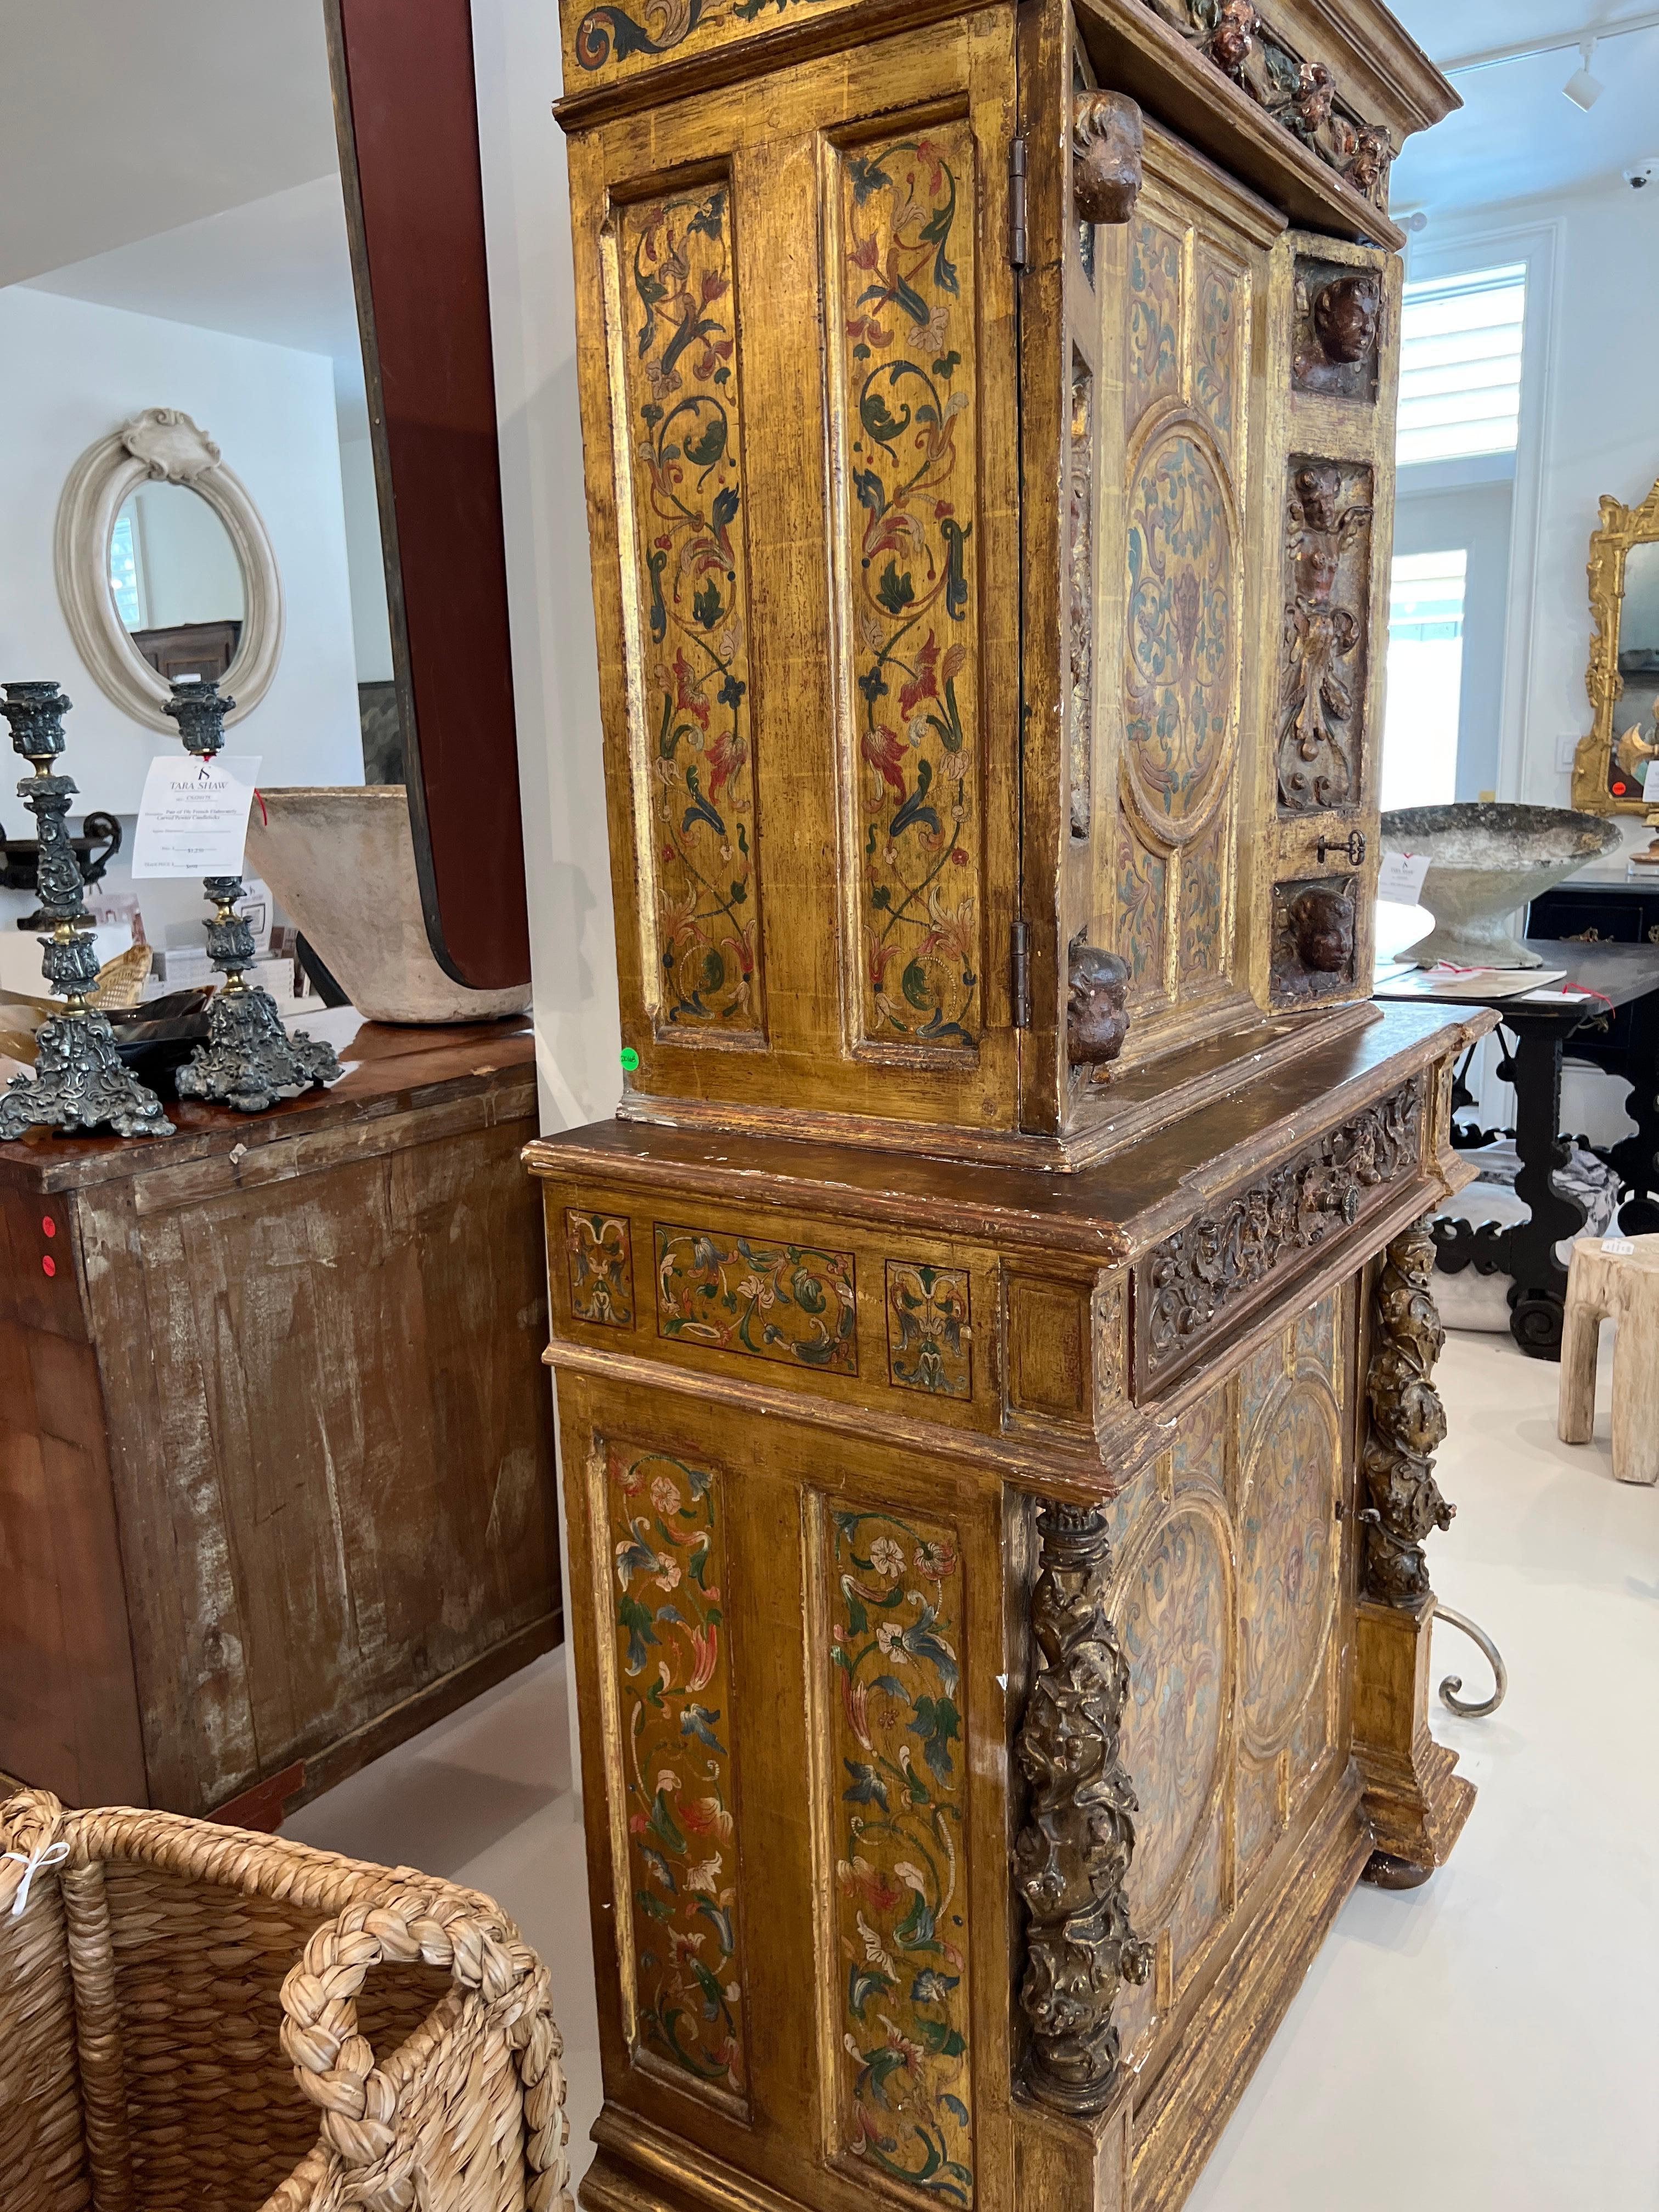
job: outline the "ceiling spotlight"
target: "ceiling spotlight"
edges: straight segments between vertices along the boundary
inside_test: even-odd
[[[1606,87],[1590,72],[1597,40],[1592,38],[1583,41],[1580,47],[1581,66],[1570,78],[1563,88],[1565,96],[1582,110],[1589,111],[1601,97]]]

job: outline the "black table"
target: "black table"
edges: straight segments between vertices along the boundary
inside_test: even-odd
[[[1601,1068],[1629,1085],[1626,1109],[1637,1126],[1634,1133],[1613,1146],[1589,1146],[1613,1168],[1628,1194],[1620,1211],[1620,1225],[1627,1235],[1659,1233],[1659,994],[1622,1005],[1608,1022],[1589,1025],[1573,1034],[1567,1057]],[[1528,921],[1531,938],[1568,945],[1619,944],[1659,946],[1659,869],[1601,880],[1589,876],[1572,878],[1534,902]]]
[[[1500,1013],[1504,1054],[1497,1073],[1516,1088],[1516,1124],[1512,1133],[1455,1126],[1453,1142],[1471,1150],[1502,1134],[1513,1134],[1520,1163],[1516,1194],[1529,1208],[1529,1218],[1508,1227],[1443,1220],[1434,1224],[1439,1266],[1450,1273],[1473,1265],[1480,1273],[1510,1275],[1511,1333],[1521,1349],[1534,1358],[1559,1360],[1566,1276],[1554,1246],[1582,1231],[1587,1214],[1578,1201],[1557,1188],[1552,1177],[1570,1157],[1559,1134],[1563,1062],[1570,1038],[1574,1056],[1589,1057],[1587,1046],[1610,1036],[1621,1011],[1648,1000],[1644,1019],[1659,1011],[1659,945],[1591,943],[1542,939],[1527,941],[1549,968],[1565,969],[1565,982],[1597,994],[1589,1000],[1534,1000],[1471,993],[1462,1002],[1492,1006]],[[1659,1180],[1659,1106],[1652,1056],[1643,1073],[1632,1072],[1632,1112],[1638,1123],[1638,1135],[1602,1153],[1637,1194],[1632,1205],[1644,1204]],[[1379,999],[1419,998],[1410,984],[1385,975],[1376,986]],[[1460,1079],[1453,1110],[1475,1102]]]

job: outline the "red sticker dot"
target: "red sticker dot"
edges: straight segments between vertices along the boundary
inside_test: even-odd
[[[54,1258],[49,1254],[42,1256],[41,1264],[43,1273],[49,1278],[55,1277],[57,1271],[57,1264]]]
[[[58,1224],[52,1217],[48,1216],[43,1218],[41,1224],[43,1233],[49,1238],[54,1237],[58,1232]]]

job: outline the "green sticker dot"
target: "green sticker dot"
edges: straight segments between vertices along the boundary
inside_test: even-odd
[[[637,1051],[630,1047],[624,1047],[620,1054],[620,1063],[623,1070],[630,1073],[637,1070],[640,1065],[640,1056]]]

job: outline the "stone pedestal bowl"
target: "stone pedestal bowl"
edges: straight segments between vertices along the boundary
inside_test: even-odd
[[[1436,927],[1400,956],[1427,969],[1443,961],[1469,967],[1523,969],[1543,964],[1506,927],[1508,919],[1537,896],[1616,848],[1622,842],[1617,823],[1608,818],[1560,809],[1524,805],[1463,803],[1386,812],[1381,819],[1383,853],[1428,857],[1431,864],[1419,898],[1434,917]]]
[[[247,866],[269,883],[278,901],[366,1019],[394,1024],[467,1024],[523,1013],[530,1003],[530,988],[477,992],[452,980],[440,967],[430,949],[423,919],[404,787],[399,784],[356,787],[266,788],[263,791],[265,815],[255,805],[247,834]]]

